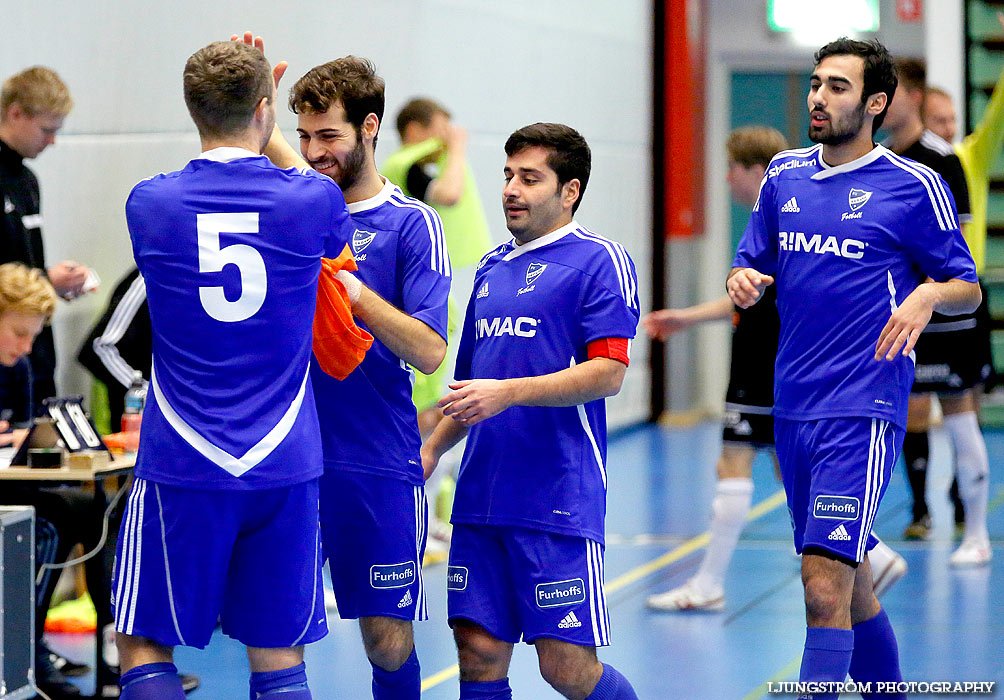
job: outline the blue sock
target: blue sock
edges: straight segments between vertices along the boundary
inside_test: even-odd
[[[250,679],[250,700],[311,700],[311,694],[307,685],[307,678],[305,670],[305,665],[302,661],[299,665],[281,670],[265,672],[252,672]]]
[[[587,696],[586,700],[638,700],[636,693],[627,679],[613,667],[604,663],[602,675],[591,693]]]
[[[808,627],[807,632],[799,679],[803,681],[818,681],[841,682],[845,681],[850,665],[855,636],[852,630],[830,628]],[[838,693],[816,693],[811,697],[815,700],[837,700]]]
[[[420,665],[414,647],[409,657],[398,669],[392,672],[384,669],[370,662],[373,669],[372,692],[374,700],[418,700],[421,693],[421,680]]]
[[[176,667],[173,663],[151,663],[135,667],[122,674],[119,680],[120,691],[120,700],[184,700],[185,696],[180,677]]]
[[[460,700],[512,700],[512,692],[509,686],[509,679],[507,677],[496,681],[480,682],[460,681]]]
[[[902,677],[899,664],[897,640],[884,608],[875,617],[853,626],[854,648],[850,666],[850,675],[856,682],[901,681]],[[905,700],[906,694],[887,694],[865,693],[861,696],[866,700],[879,697],[890,700]]]

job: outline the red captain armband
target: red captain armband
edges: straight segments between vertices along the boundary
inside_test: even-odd
[[[599,357],[613,359],[621,362],[629,367],[630,340],[626,338],[604,338],[591,341],[587,346],[587,351],[588,359],[593,359]]]

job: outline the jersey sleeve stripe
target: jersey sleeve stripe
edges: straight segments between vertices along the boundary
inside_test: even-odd
[[[930,168],[921,164],[917,164],[916,168],[932,185],[948,221],[951,226],[958,229],[958,225],[950,199],[941,180],[936,172]]]
[[[579,228],[573,233],[582,240],[590,240],[604,247],[614,264],[620,284],[622,294],[629,308],[637,308],[635,301],[637,286],[637,282],[631,269],[626,250],[620,244],[610,240],[584,229]]]
[[[131,385],[135,370],[122,357],[116,346],[133,320],[138,310],[146,299],[145,281],[141,275],[132,283],[109,320],[102,335],[94,339],[92,346],[95,352],[115,379],[127,388]]]
[[[442,223],[438,214],[434,209],[411,198],[405,199],[394,193],[388,201],[393,205],[402,208],[408,208],[417,210],[421,212],[426,224],[429,235],[431,248],[430,257],[430,268],[447,277],[451,277],[452,273]]]
[[[941,230],[948,230],[958,227],[947,201],[943,204],[941,199],[945,196],[940,185],[936,178],[932,178],[933,171],[929,171],[930,175],[923,173],[924,166],[914,167],[903,159],[893,154],[887,154],[886,157],[899,168],[914,175],[924,186],[936,215]],[[932,181],[937,191],[932,190]]]

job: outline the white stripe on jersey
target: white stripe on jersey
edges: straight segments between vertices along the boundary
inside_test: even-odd
[[[872,418],[871,423],[871,438],[869,448],[868,464],[866,472],[866,485],[865,496],[861,516],[861,523],[856,554],[856,561],[862,561],[867,548],[868,538],[878,509],[884,481],[884,465],[886,457],[886,450],[885,439],[889,424],[887,421]]]
[[[594,646],[602,646],[599,625],[599,617],[596,597],[593,592],[595,577],[595,569],[592,554],[592,542],[587,539],[586,542],[587,576],[589,582],[587,586],[588,592],[587,592],[589,604],[590,620],[592,626]]]
[[[957,229],[958,225],[955,219],[954,214],[939,180],[931,169],[921,164],[907,160],[890,152],[882,154],[891,162],[903,170],[912,174],[924,185],[929,197],[941,230]]]
[[[299,414],[310,372],[308,368],[297,394],[283,416],[274,427],[241,457],[235,457],[210,442],[184,421],[169,404],[160,387],[152,366],[150,384],[153,389],[157,404],[166,420],[184,440],[206,458],[229,473],[238,478],[257,465],[267,457],[281,444],[292,428]]]
[[[127,388],[131,385],[135,370],[121,356],[116,346],[133,320],[138,310],[146,300],[145,281],[141,274],[132,283],[109,320],[102,335],[94,340],[92,344],[93,349],[114,378]]]
[[[607,477],[601,453],[589,423],[585,410],[585,405],[581,403],[576,405],[576,407],[580,422],[592,448],[593,454],[600,472],[604,489],[607,487]],[[576,366],[575,358],[572,356],[569,367]]]
[[[503,244],[483,255],[476,268],[476,270],[480,270],[491,258],[508,251],[510,245],[508,242]]]
[[[394,206],[401,208],[408,208],[415,209],[421,212],[426,223],[430,239],[431,247],[430,268],[446,277],[451,277],[452,273],[443,226],[438,211],[420,201],[395,192],[387,201]]]
[[[816,152],[823,146],[819,145],[803,148],[785,150],[778,153],[773,156],[765,171],[758,190],[757,200],[753,207],[753,211],[759,211],[760,200],[760,196],[763,187],[769,177],[769,172],[777,159],[787,157],[792,157],[805,158],[810,156],[815,159]]]
[[[115,608],[116,630],[125,634],[129,633],[127,626],[133,596],[132,585],[134,577],[133,570],[136,565],[136,533],[138,517],[138,502],[142,500],[142,495],[145,489],[145,479],[136,479],[131,491],[126,511],[125,525],[123,531],[122,556],[117,568],[118,579],[115,594]]]
[[[428,505],[424,487],[413,487],[414,506],[415,510],[416,542],[416,564],[418,589],[416,599],[414,603],[414,620],[423,621],[428,619],[427,603],[422,572],[423,548],[427,536],[426,532],[428,519]]]
[[[637,284],[631,271],[626,252],[621,244],[605,238],[582,228],[578,228],[573,233],[577,238],[594,242],[604,247],[613,262],[621,288],[621,292],[629,308],[637,308],[635,301],[635,295]]]

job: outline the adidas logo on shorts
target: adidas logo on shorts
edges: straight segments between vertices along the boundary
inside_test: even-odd
[[[409,589],[396,607],[400,608],[404,608],[412,605],[413,601],[411,594]]]
[[[849,541],[853,538],[846,531],[843,522],[829,534],[828,540],[843,541]]]
[[[795,197],[792,197],[783,205],[780,211],[783,213],[799,213],[800,211]]]
[[[582,626],[582,623],[577,618],[574,613],[570,611],[558,624],[559,629],[563,629],[578,628]]]

